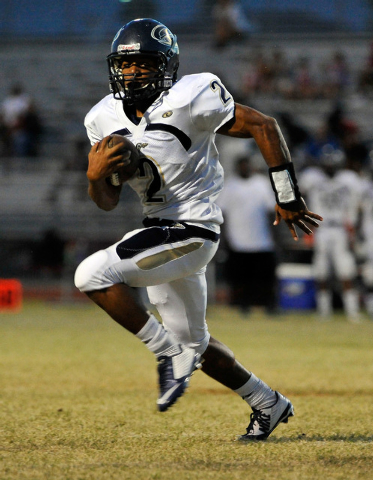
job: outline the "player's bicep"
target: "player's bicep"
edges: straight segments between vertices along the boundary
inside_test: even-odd
[[[250,107],[235,103],[235,112],[234,117],[220,128],[217,133],[228,136],[240,138],[250,138],[255,137],[257,132],[270,122],[273,119]]]

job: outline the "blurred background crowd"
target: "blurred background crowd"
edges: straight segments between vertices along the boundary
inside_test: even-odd
[[[351,321],[359,321],[361,310],[373,316],[373,249],[370,243],[373,236],[373,2],[368,0],[342,1],[283,1],[280,6],[267,1],[205,0],[184,1],[154,0],[47,2],[43,0],[34,0],[32,12],[20,9],[11,0],[4,0],[0,7],[0,258],[0,278],[20,278],[26,295],[72,299],[76,296],[71,282],[75,266],[88,254],[118,239],[122,232],[140,226],[141,212],[133,193],[126,186],[119,207],[111,213],[101,212],[88,198],[85,174],[89,145],[83,126],[85,113],[109,91],[106,60],[112,38],[121,25],[134,18],[152,17],[166,24],[180,38],[180,75],[208,70],[218,75],[239,103],[248,105],[276,118],[288,143],[304,195],[311,208],[326,217],[322,230],[331,235],[329,239],[301,237],[294,243],[284,226],[273,228],[273,198],[264,162],[252,141],[217,138],[228,185],[220,201],[226,217],[221,247],[210,269],[210,301],[232,303],[246,315],[259,304],[272,316],[281,308],[315,308],[326,319],[335,308],[343,308]],[[341,250],[328,251],[327,246],[338,244]],[[349,258],[341,266],[336,257]],[[294,277],[303,281],[296,283],[289,281]]]

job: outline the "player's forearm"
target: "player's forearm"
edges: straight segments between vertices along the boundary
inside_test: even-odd
[[[291,155],[281,131],[275,119],[267,116],[267,121],[259,128],[255,130],[254,138],[268,167],[276,167],[291,162]]]
[[[117,187],[111,185],[107,183],[105,179],[97,181],[89,181],[88,193],[91,198],[96,204],[99,208],[106,211],[110,211],[114,209],[117,205],[119,201],[121,189],[121,186]]]
[[[246,128],[254,139],[261,152],[264,159],[268,166],[269,167],[276,167],[291,162],[291,156],[285,140],[278,124],[274,118],[263,114],[249,108],[249,113],[243,117],[246,124]],[[241,128],[245,131],[245,125]]]

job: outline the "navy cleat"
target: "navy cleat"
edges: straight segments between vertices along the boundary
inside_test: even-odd
[[[275,392],[277,399],[275,404],[270,407],[261,409],[252,409],[253,411],[250,417],[250,423],[247,429],[247,433],[238,437],[238,440],[243,442],[252,441],[265,440],[280,423],[288,423],[289,417],[294,416],[294,409],[292,403],[285,397],[279,393]]]
[[[157,402],[159,411],[164,412],[176,402],[179,397],[181,397],[188,386],[191,375],[196,369],[201,368],[200,358],[202,357],[192,349],[181,345],[178,345],[174,352],[170,352],[166,355],[158,356],[158,368],[160,393]]]

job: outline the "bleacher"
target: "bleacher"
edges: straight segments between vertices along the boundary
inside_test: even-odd
[[[6,159],[0,161],[0,199],[1,203],[0,224],[0,238],[35,238],[50,225],[57,225],[66,234],[73,236],[86,235],[92,238],[110,236],[123,232],[123,221],[131,225],[136,221],[130,212],[138,213],[140,208],[131,204],[130,209],[125,203],[109,214],[100,211],[87,199],[82,196],[77,200],[75,194],[77,182],[84,182],[80,173],[66,172],[66,180],[58,191],[57,202],[47,202],[48,192],[55,183],[66,158],[72,154],[72,139],[85,135],[83,120],[90,107],[109,92],[107,76],[106,56],[110,47],[110,39],[96,43],[88,39],[78,42],[66,41],[56,42],[22,41],[18,44],[4,43],[0,45],[0,98],[4,98],[13,82],[21,81],[35,100],[46,129],[42,142],[41,158],[17,160],[11,159],[9,173],[5,167]],[[180,75],[204,71],[211,71],[218,74],[232,89],[238,89],[249,58],[260,48],[270,49],[281,48],[290,60],[302,56],[308,56],[319,63],[327,60],[337,49],[343,51],[355,73],[364,65],[370,40],[362,37],[314,37],[302,38],[295,36],[286,38],[282,35],[277,38],[258,35],[239,45],[229,47],[221,53],[212,49],[210,36],[192,40],[187,36],[180,36],[181,60]],[[286,111],[291,112],[306,127],[315,128],[332,107],[332,102],[323,100],[295,102],[262,95],[255,99],[256,107],[270,115]],[[373,138],[372,105],[351,91],[344,100],[345,107],[349,116],[357,122],[365,138]],[[223,165],[232,159],[222,158]]]
[[[76,42],[61,41],[57,43],[34,41],[6,44],[0,44],[0,99],[4,98],[10,86],[17,81],[21,81],[32,96],[41,112],[44,123],[47,129],[42,153],[46,155],[61,155],[61,148],[65,153],[71,136],[80,132],[85,133],[82,123],[85,115],[92,105],[109,92],[108,87],[106,57],[110,48],[110,39],[95,43],[88,40]],[[211,49],[211,38],[207,36],[198,41],[185,37],[179,39],[181,54],[180,75],[210,70],[220,75],[231,86],[238,90],[249,58],[262,48],[269,50],[276,48],[282,49],[290,60],[302,56],[307,56],[319,64],[328,60],[333,52],[340,50],[344,52],[354,72],[363,66],[368,53],[369,39],[364,37],[344,37],[332,36],[328,38],[301,38],[297,35],[290,39],[283,36],[276,38],[257,35],[245,43],[229,47],[222,52]],[[327,102],[284,105],[282,101],[270,97],[258,99],[264,111],[276,111],[279,107],[293,110],[307,124],[315,124],[314,117],[328,107]],[[369,110],[369,106],[365,103],[360,104],[354,97],[346,99],[348,108],[355,115],[365,115]]]

